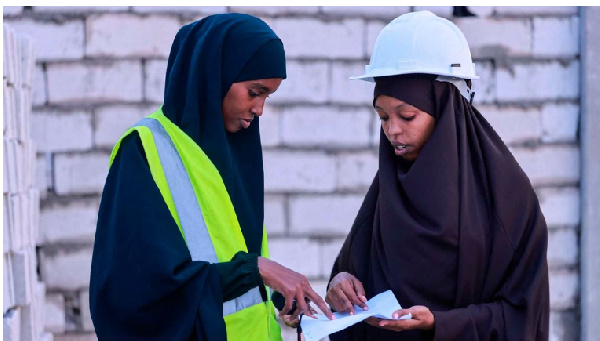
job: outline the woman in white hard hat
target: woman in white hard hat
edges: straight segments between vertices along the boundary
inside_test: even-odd
[[[471,103],[470,79],[477,79],[467,43],[462,33],[453,23],[425,11],[402,15],[386,26],[378,36],[370,62],[364,75],[353,78],[376,82],[373,104],[382,124],[379,151],[379,169],[359,211],[349,234],[333,267],[326,300],[336,310],[354,313],[353,304],[364,308],[367,299],[391,288],[403,309],[394,312],[395,317],[411,314],[411,319],[369,319],[331,336],[331,341],[344,340],[548,340],[549,298],[547,259],[547,227],[536,196],[528,178],[498,135]]]

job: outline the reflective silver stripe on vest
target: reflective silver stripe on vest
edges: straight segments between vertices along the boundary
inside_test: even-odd
[[[178,214],[181,226],[186,238],[187,245],[193,261],[206,261],[212,263],[217,263],[218,259],[199,205],[190,180],[180,156],[170,137],[163,127],[156,119],[144,118],[135,125],[148,127],[152,133],[160,161],[163,168],[175,207]],[[258,285],[241,296],[223,303],[223,315],[226,316],[259,303],[263,302]]]

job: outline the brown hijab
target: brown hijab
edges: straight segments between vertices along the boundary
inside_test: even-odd
[[[500,138],[486,120],[451,83],[437,81],[427,74],[376,78],[375,97],[384,94],[406,102],[432,115],[436,121],[435,129],[415,161],[409,162],[395,155],[392,146],[381,130],[379,152],[379,168],[347,238],[334,265],[331,277],[343,271],[353,274],[362,282],[369,298],[388,289],[392,290],[402,306],[425,305],[435,314],[435,330],[394,332],[372,327],[363,322],[332,336],[330,340],[548,340],[549,300],[547,260],[547,227],[536,196],[528,178]]]

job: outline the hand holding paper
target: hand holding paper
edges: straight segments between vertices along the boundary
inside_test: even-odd
[[[307,318],[303,318],[301,322],[302,331],[306,341],[316,341],[324,337],[358,323],[371,316],[386,319],[393,319],[392,314],[397,310],[401,309],[401,307],[392,291],[388,291],[378,294],[366,303],[369,309],[365,310],[357,306],[354,307],[355,314],[351,315],[346,312],[340,313],[338,312],[334,313],[335,319],[330,321],[326,316],[319,314],[314,315],[318,319]],[[409,314],[401,317],[398,319],[409,319],[413,317]]]

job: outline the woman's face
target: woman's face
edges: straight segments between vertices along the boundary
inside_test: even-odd
[[[384,95],[380,95],[376,98],[375,105],[375,109],[381,120],[383,130],[387,138],[394,148],[395,154],[400,156],[409,161],[414,161],[417,157],[431,134],[435,126],[435,119],[427,113],[415,107],[396,98]]]
[[[243,128],[247,129],[255,116],[261,116],[266,98],[277,90],[282,81],[282,78],[273,78],[271,79],[262,79],[246,81],[232,84],[225,97],[222,103],[222,113],[224,125],[227,132],[232,133],[239,131]]]

